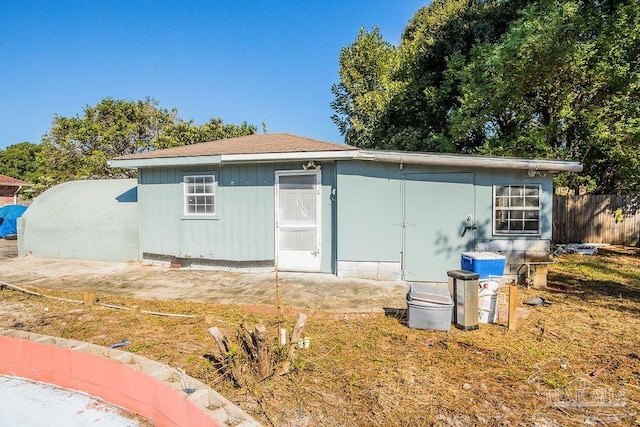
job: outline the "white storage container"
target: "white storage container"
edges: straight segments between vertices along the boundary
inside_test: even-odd
[[[478,323],[496,323],[498,310],[497,301],[499,288],[500,284],[499,280],[490,278],[488,279],[480,279],[479,284],[478,311]]]

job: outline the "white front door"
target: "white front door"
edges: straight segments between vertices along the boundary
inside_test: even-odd
[[[320,170],[313,171],[281,171],[276,173],[276,261],[278,269],[294,271],[321,271],[320,241]]]

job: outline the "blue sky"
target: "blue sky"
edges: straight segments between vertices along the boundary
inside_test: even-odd
[[[306,1],[63,1],[49,2],[0,0],[0,149],[24,141],[37,143],[50,127],[54,114],[65,116],[81,115],[84,107],[93,105],[107,97],[130,100],[154,97],[165,108],[177,108],[180,117],[202,123],[213,117],[220,117],[227,123],[248,122],[260,127],[264,120],[269,133],[287,132],[339,143],[344,140],[330,118],[331,85],[338,82],[338,59],[341,48],[353,42],[360,28],[378,26],[387,41],[397,44],[409,18],[428,1],[406,0],[340,1],[336,0]]]

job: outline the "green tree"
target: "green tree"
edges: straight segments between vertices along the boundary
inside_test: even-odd
[[[517,10],[524,1],[472,0],[437,0],[418,10],[405,29],[400,44],[394,46],[383,40],[377,28],[370,33],[362,29],[353,44],[342,49],[340,57],[340,83],[333,86],[334,100],[331,105],[337,114],[333,117],[347,143],[361,147],[429,151],[463,151],[467,148],[453,146],[448,124],[448,112],[458,105],[459,79],[456,73],[451,71],[465,65],[475,44],[486,41],[494,42],[503,34],[508,23],[517,18]]]
[[[637,3],[581,1],[570,0],[562,3],[543,1],[526,9],[521,20],[513,23],[499,43],[477,45],[473,51],[473,60],[461,70],[461,101],[458,108],[450,112],[452,134],[460,146],[473,137],[481,152],[486,154],[570,158],[582,161],[586,169],[581,176],[564,176],[561,180],[566,184],[589,184],[594,191],[607,193],[634,192],[640,190],[640,184],[635,177],[640,173],[638,145],[640,133],[638,122],[639,102],[640,16]]]
[[[40,145],[27,142],[20,143],[8,146],[5,150],[0,150],[0,174],[2,174],[29,182],[35,182],[42,173],[42,169],[40,164],[37,160],[37,156],[41,149]]]
[[[185,121],[177,117],[177,109],[168,110],[160,107],[158,101],[151,98],[135,101],[116,100],[107,97],[94,106],[86,106],[83,116],[67,117],[55,115],[51,129],[42,139],[42,148],[38,155],[39,162],[46,167],[46,176],[40,178],[45,187],[61,182],[77,179],[118,178],[133,176],[133,171],[109,168],[107,162],[111,158],[124,155],[236,136],[252,134],[256,132],[256,127],[245,122],[240,125],[224,124],[221,119],[212,119],[199,127],[192,120]]]
[[[470,60],[473,47],[480,43],[495,43],[506,30],[508,24],[518,17],[518,11],[527,0],[500,1],[496,0],[440,0],[418,10],[405,29],[400,46],[402,65],[397,78],[405,82],[407,90],[395,99],[387,114],[389,133],[382,136],[398,148],[412,150],[444,152],[468,152],[474,149],[473,141],[458,144],[450,137],[449,112],[458,106],[460,91],[460,77],[457,71]]]
[[[176,114],[175,110],[169,111],[158,107],[158,102],[150,98],[143,101],[128,101],[106,98],[93,107],[86,106],[83,116],[67,117],[55,115],[51,129],[42,139],[43,148],[40,154],[40,159],[47,169],[47,177],[53,184],[75,179],[114,178],[131,176],[131,171],[110,169],[106,163],[109,158],[154,149],[153,144],[166,126],[173,126]]]
[[[165,127],[164,131],[153,144],[153,149],[160,149],[222,139],[242,136],[256,133],[257,129],[256,125],[250,125],[245,121],[239,125],[231,124],[225,124],[221,118],[212,118],[207,122],[199,126],[192,120],[186,121],[178,120],[171,126]]]
[[[335,99],[330,106],[337,112],[332,118],[349,144],[365,148],[380,148],[381,144],[378,140],[378,136],[383,129],[382,114],[388,109],[390,101],[398,92],[402,90],[401,83],[392,81],[398,65],[398,55],[396,49],[390,44],[384,41],[377,27],[370,32],[361,27],[355,42],[351,45],[342,49],[340,56],[340,83],[333,85],[332,89]]]
[[[335,119],[348,144],[374,148],[574,159],[584,163],[584,174],[561,176],[558,181],[569,185],[588,184],[593,191],[604,193],[640,192],[640,123],[640,2],[626,0],[437,0],[418,10],[405,29],[398,47],[385,42],[376,30],[370,33],[362,30],[353,44],[344,48],[340,57],[340,83],[333,86]]]

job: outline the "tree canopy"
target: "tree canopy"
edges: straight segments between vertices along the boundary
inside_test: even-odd
[[[200,126],[192,120],[184,120],[178,117],[176,108],[170,110],[160,107],[159,102],[152,98],[135,101],[106,98],[95,105],[85,107],[81,116],[66,117],[54,114],[51,128],[43,137],[40,145],[26,142],[8,147],[0,152],[0,173],[35,183],[36,193],[60,182],[79,179],[118,178],[133,176],[133,171],[108,168],[107,161],[111,158],[123,155],[232,137],[254,134],[258,128],[245,122],[238,125],[225,123],[219,118],[213,118]]]
[[[6,175],[14,178],[21,179],[28,182],[35,182],[41,173],[41,166],[38,160],[38,155],[41,149],[41,145],[28,142],[23,142],[6,147],[6,150],[0,150],[0,174]]]
[[[360,31],[354,43],[344,48],[340,56],[340,82],[333,86],[335,121],[348,143],[359,147],[571,159],[583,162],[585,170],[580,176],[564,175],[558,179],[566,185],[587,184],[592,191],[603,193],[640,192],[640,154],[637,149],[640,138],[640,5],[635,1],[563,0],[437,0],[417,11],[405,29],[399,44],[394,46],[384,40],[377,29]]]

